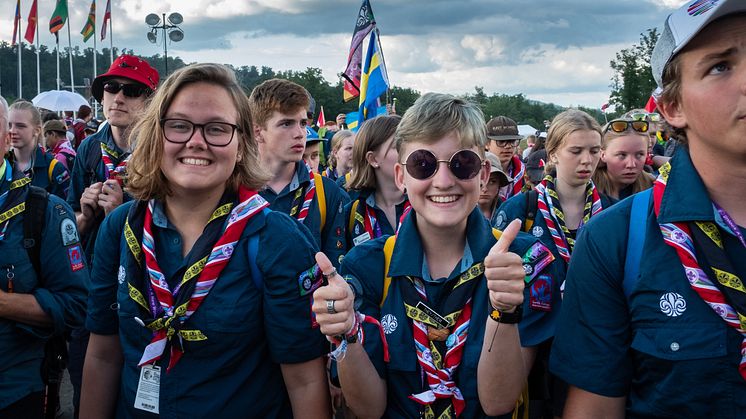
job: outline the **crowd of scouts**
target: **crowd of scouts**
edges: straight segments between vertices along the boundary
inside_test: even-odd
[[[516,123],[503,115],[487,121],[477,105],[447,94],[425,93],[403,116],[385,115],[366,121],[356,134],[342,128],[320,136],[308,128],[313,100],[302,86],[278,78],[261,83],[247,96],[227,66],[197,63],[176,71],[160,84],[158,73],[138,57],[123,55],[92,83],[92,95],[102,103],[106,122],[78,145],[66,138],[64,122],[53,119],[43,124],[41,113],[28,102],[0,103],[0,240],[0,414],[2,418],[54,417],[54,390],[44,372],[52,340],[66,335],[77,417],[85,418],[138,417],[385,418],[745,418],[746,410],[746,224],[746,4],[737,0],[687,3],[667,18],[650,62],[659,89],[656,113],[633,110],[603,125],[582,111],[568,110],[556,116],[522,157]]]

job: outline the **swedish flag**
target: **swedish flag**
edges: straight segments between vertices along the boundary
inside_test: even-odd
[[[371,35],[364,67],[361,78],[359,104],[358,127],[366,120],[375,117],[378,113],[379,103],[378,98],[388,90],[389,86],[389,81],[378,37],[378,30],[374,30]]]

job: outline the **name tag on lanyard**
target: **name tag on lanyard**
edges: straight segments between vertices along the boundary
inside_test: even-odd
[[[370,234],[367,232],[364,233],[354,238],[353,239],[354,245],[356,246],[365,242],[369,241],[371,238]]]
[[[154,365],[144,365],[141,369],[134,407],[154,414],[159,414],[159,395],[161,368]]]

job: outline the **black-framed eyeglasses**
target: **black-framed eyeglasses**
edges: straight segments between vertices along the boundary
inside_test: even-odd
[[[461,180],[468,180],[474,178],[480,171],[484,164],[484,162],[476,152],[466,149],[460,150],[453,154],[449,160],[439,160],[431,151],[424,149],[412,151],[407,158],[405,163],[401,163],[412,177],[419,180],[425,180],[435,175],[438,171],[440,162],[447,163],[448,167],[455,177]]]
[[[141,84],[129,84],[121,83],[117,81],[106,81],[103,86],[103,90],[107,92],[112,94],[116,94],[123,90],[124,96],[131,98],[136,98],[144,95],[148,96],[153,92],[149,88]]]
[[[621,133],[625,132],[628,128],[632,128],[635,131],[641,133],[647,133],[649,129],[649,124],[647,121],[635,120],[631,121],[625,120],[614,120],[609,122],[604,132],[608,132],[610,130],[617,133]]]
[[[170,142],[180,144],[187,143],[193,136],[196,128],[199,128],[206,143],[212,146],[219,147],[224,147],[230,144],[236,131],[241,132],[241,129],[236,125],[224,122],[210,122],[203,124],[197,124],[187,120],[181,119],[165,118],[160,121],[166,140]]]
[[[503,148],[509,148],[516,147],[519,143],[520,140],[493,140],[497,145],[498,147]]]

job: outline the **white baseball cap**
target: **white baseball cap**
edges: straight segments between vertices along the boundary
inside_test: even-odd
[[[685,47],[703,28],[716,19],[734,13],[746,11],[746,0],[695,0],[688,2],[667,17],[663,30],[654,48],[651,58],[651,65],[654,78],[659,87],[663,87],[662,78],[665,68],[675,54]]]

